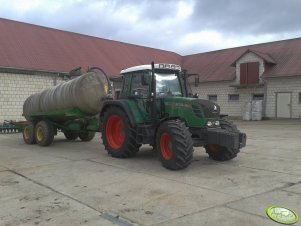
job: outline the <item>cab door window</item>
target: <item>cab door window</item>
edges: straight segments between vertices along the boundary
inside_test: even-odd
[[[122,90],[120,94],[120,97],[127,97],[128,95],[128,94],[130,87],[130,81],[131,77],[130,74],[127,74],[123,76],[123,83]]]
[[[149,93],[149,84],[148,84],[144,82],[143,81],[145,74],[146,73],[134,73],[132,77],[132,87],[131,94],[136,97],[139,98],[147,98]]]

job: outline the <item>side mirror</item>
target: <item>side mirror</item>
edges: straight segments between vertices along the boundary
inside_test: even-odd
[[[148,86],[150,84],[151,80],[151,76],[148,74],[143,74],[141,80],[141,84],[144,86]]]
[[[199,98],[199,94],[197,93],[196,92],[193,96],[193,98]]]

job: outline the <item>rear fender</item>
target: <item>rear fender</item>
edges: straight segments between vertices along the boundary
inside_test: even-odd
[[[103,115],[103,114],[106,110],[107,109],[113,106],[118,107],[124,111],[128,118],[132,127],[135,127],[136,125],[135,121],[134,116],[127,102],[126,101],[118,100],[106,100],[104,104],[102,110],[100,114],[100,119]]]

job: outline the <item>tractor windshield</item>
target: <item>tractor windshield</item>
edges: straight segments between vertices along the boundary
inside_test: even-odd
[[[182,93],[181,88],[179,82],[178,76],[175,74],[171,74],[155,73],[156,79],[156,92],[157,96],[178,96],[182,96]]]

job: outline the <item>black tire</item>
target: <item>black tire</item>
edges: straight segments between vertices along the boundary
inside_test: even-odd
[[[236,126],[237,125],[235,125],[231,122],[224,120],[220,120],[220,125],[222,129],[225,129],[229,131],[235,132],[239,132],[239,131]]]
[[[110,107],[106,109],[103,115],[102,122],[101,130],[103,143],[109,155],[113,157],[122,158],[126,158],[134,156],[139,150],[139,145],[136,141],[136,130],[131,126],[128,118],[122,109],[115,107]]]
[[[95,132],[87,131],[85,132],[80,132],[78,135],[81,140],[81,141],[86,142],[91,141],[95,136]]]
[[[76,140],[78,138],[79,134],[77,133],[72,132],[68,131],[69,132],[65,131],[64,134],[67,140]]]
[[[48,146],[53,142],[54,136],[54,127],[49,123],[45,121],[41,121],[39,122],[38,122],[35,128],[35,137],[37,144],[39,144],[41,146]]]
[[[239,149],[229,148],[214,144],[207,144],[205,147],[205,149],[210,158],[217,161],[227,161],[232,159],[236,157],[240,150]],[[220,120],[220,125],[222,129],[233,132],[239,132],[236,126],[232,123],[224,120]]]
[[[157,132],[156,139],[156,147],[163,167],[173,170],[177,170],[185,168],[191,163],[193,156],[193,143],[191,135],[189,129],[185,124],[185,123],[179,120],[171,120],[162,123],[159,128]]]
[[[22,132],[24,141],[26,142],[24,143],[30,144],[34,144],[36,143],[35,136],[35,123],[31,121],[29,121],[27,125],[25,125]]]

